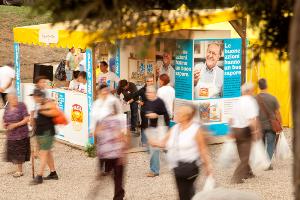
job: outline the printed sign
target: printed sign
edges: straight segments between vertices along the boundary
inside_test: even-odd
[[[192,84],[192,79],[193,75],[192,71],[193,67],[193,40],[177,40],[177,49],[178,53],[176,54],[175,61],[175,84],[176,98],[191,100],[193,99],[192,96],[193,91]]]
[[[52,99],[55,100],[55,101],[60,109],[64,112],[65,110],[65,93],[62,92],[52,91]]]
[[[86,52],[86,64],[87,82],[87,94],[88,112],[88,126],[89,138],[89,142],[93,144],[94,140],[93,135],[91,135],[90,125],[91,121],[91,120],[90,116],[92,107],[93,99],[93,66],[92,57],[92,53],[91,49],[87,49]]]
[[[39,34],[39,42],[49,44],[54,44],[58,43],[59,38],[58,35],[58,31],[56,30],[50,30],[44,29],[40,29]]]
[[[194,82],[194,100],[199,100],[196,104],[198,105],[199,115],[200,119],[214,135],[223,135],[228,133],[229,129],[228,121],[231,116],[232,109],[232,105],[240,95],[241,75],[241,39],[216,39],[202,40],[194,40],[194,67],[193,72]]]
[[[240,89],[241,81],[241,63],[242,53],[241,44],[242,44],[241,39],[225,39],[224,42],[224,87],[223,91],[224,95],[224,98],[232,98],[237,97],[241,95]]]
[[[20,48],[18,43],[14,43],[14,55],[15,71],[15,75],[16,79],[15,77],[16,92],[19,100],[21,100],[21,84],[20,67]]]
[[[118,43],[118,45],[115,58],[115,72],[118,77],[120,77],[120,46]]]

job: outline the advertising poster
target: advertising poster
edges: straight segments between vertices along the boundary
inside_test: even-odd
[[[156,81],[158,81],[159,76],[163,74],[167,74],[169,76],[170,80],[170,85],[174,87],[175,87],[175,64],[176,48],[177,50],[176,43],[177,39],[171,39],[161,38],[157,40],[156,45],[155,51],[156,66],[155,73],[156,77]]]
[[[92,145],[94,141],[93,135],[91,135],[90,126],[91,121],[90,116],[91,111],[92,107],[93,99],[93,68],[92,57],[92,53],[91,49],[87,49],[86,52],[86,64],[87,82],[87,114],[88,128],[87,132],[89,135],[89,141]]]
[[[116,74],[118,78],[119,76],[120,78],[120,49],[119,42],[116,47],[115,53],[114,51],[112,54],[109,54],[108,64],[109,66],[109,71],[110,71]]]
[[[16,92],[19,100],[21,100],[21,84],[20,67],[20,47],[18,43],[14,43],[14,55],[15,71],[16,75],[15,73],[16,80],[15,82],[16,88]]]
[[[211,40],[194,40],[194,50],[193,87],[194,87],[193,94],[194,103],[197,104],[200,119],[208,126],[208,129],[216,135],[222,135],[227,134],[229,130],[228,121],[230,117],[233,104],[240,95],[241,93],[240,89],[241,81],[241,39],[229,39],[215,40],[209,39]]]
[[[175,59],[175,92],[176,98],[190,100],[194,99],[193,98],[193,84],[192,86],[193,80],[193,40],[177,40],[176,44],[177,46],[177,51]]]
[[[65,110],[65,93],[63,92],[55,91],[51,91],[51,99],[53,99],[57,104],[60,109],[64,112]]]
[[[57,98],[59,107],[63,105],[65,115],[67,118],[69,123],[66,125],[59,126],[61,125],[56,126],[57,134],[58,138],[72,143],[77,145],[84,146],[89,142],[88,127],[88,106],[87,99],[85,94],[71,92],[67,91],[63,92],[52,91],[52,95],[57,95],[58,99]],[[62,97],[65,97],[63,101]],[[79,102],[78,99],[82,99]]]

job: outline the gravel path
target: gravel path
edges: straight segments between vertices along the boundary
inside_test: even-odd
[[[35,186],[29,186],[28,184],[31,180],[31,165],[29,162],[25,164],[25,175],[19,179],[14,178],[8,173],[13,171],[12,165],[1,160],[0,163],[0,199],[10,200],[21,199],[29,199],[33,200],[46,199],[52,200],[57,199],[69,199],[75,200],[92,199],[87,195],[92,193],[94,187],[98,193],[97,199],[105,200],[112,199],[113,193],[113,183],[110,177],[106,177],[96,182],[95,175],[97,171],[97,160],[85,156],[84,151],[76,150],[62,144],[56,143],[54,153],[56,164],[60,179],[59,181],[48,181],[41,185]],[[129,200],[172,200],[176,199],[176,190],[172,176],[167,167],[165,162],[162,162],[161,176],[153,178],[144,177],[148,170],[149,161],[147,153],[141,153],[133,153],[128,156],[128,162],[126,176],[126,199]],[[234,169],[221,169],[215,166],[215,175],[218,183],[221,187],[240,189],[247,191],[252,191],[258,194],[265,200],[289,200],[293,199],[292,173],[292,159],[284,161],[278,161],[274,162],[274,170],[260,173],[256,173],[257,177],[246,181],[246,183],[237,185],[230,185],[229,182]],[[221,145],[211,145],[210,150],[215,163],[221,149]],[[196,183],[199,191],[204,180],[202,175]],[[1,138],[0,143],[3,150],[5,140]],[[288,134],[289,141],[292,139]]]

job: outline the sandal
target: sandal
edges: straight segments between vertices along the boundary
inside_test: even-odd
[[[22,172],[15,172],[13,175],[14,178],[16,178],[20,177],[24,175]]]

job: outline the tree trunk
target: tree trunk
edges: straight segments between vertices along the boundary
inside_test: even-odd
[[[296,0],[294,7],[294,15],[291,23],[290,30],[289,44],[290,60],[290,72],[292,99],[293,124],[294,127],[293,132],[293,143],[294,165],[293,172],[294,176],[294,180],[295,200],[300,200],[300,33],[300,0]]]

